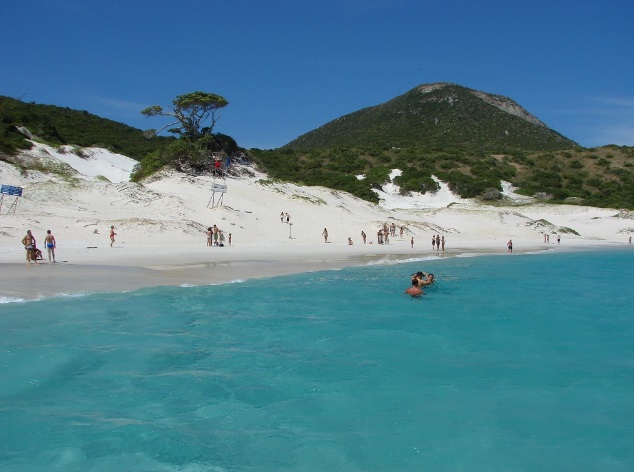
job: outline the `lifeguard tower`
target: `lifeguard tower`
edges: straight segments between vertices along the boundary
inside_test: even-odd
[[[23,192],[23,188],[21,187],[6,185],[0,185],[0,213],[1,211],[3,202],[4,202],[5,195],[9,197],[15,197],[11,203],[8,210],[6,214],[12,213],[15,214],[19,197],[21,197]]]
[[[231,160],[228,156],[223,164],[221,157],[214,157],[214,163],[212,167],[214,178],[211,188],[212,195],[208,203],[207,207],[214,208],[223,204],[224,195],[227,191],[226,178],[226,174],[231,164]]]
[[[211,186],[212,195],[208,203],[207,207],[215,208],[222,205],[223,201],[224,194],[226,193],[227,187],[223,176],[221,183],[217,183],[215,178]]]

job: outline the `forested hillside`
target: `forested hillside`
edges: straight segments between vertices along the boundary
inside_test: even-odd
[[[173,138],[161,137],[149,140],[145,138],[143,131],[117,122],[99,117],[88,112],[50,105],[46,105],[23,102],[9,97],[0,96],[0,152],[11,155],[17,150],[31,148],[20,128],[25,128],[37,138],[52,144],[69,144],[85,147],[93,146],[102,147],[138,160],[147,154],[173,141]]]

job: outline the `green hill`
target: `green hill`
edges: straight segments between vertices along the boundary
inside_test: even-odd
[[[529,151],[548,151],[575,148],[577,144],[549,128],[509,98],[480,92],[457,85],[445,83],[439,83],[419,86],[385,103],[357,111],[341,117],[299,137],[285,146],[291,149],[329,148],[335,146],[375,147],[381,149],[410,147],[450,150],[505,152],[516,150]]]
[[[375,202],[379,199],[373,191],[387,182],[391,169],[400,169],[403,174],[395,179],[402,192],[433,192],[438,188],[433,176],[445,181],[456,194],[468,198],[481,198],[492,201],[500,198],[501,181],[507,181],[518,187],[520,193],[560,203],[581,203],[599,207],[634,208],[634,148],[613,146],[587,150],[548,127],[509,98],[476,91],[454,84],[439,83],[420,86],[383,104],[363,109],[332,121],[276,150],[250,150],[272,177],[308,185],[321,185],[350,192],[364,199]]]
[[[159,137],[149,140],[144,137],[143,131],[114,121],[102,118],[84,111],[50,105],[27,103],[0,95],[0,152],[11,155],[20,149],[28,149],[31,145],[19,130],[20,126],[26,128],[38,138],[52,144],[69,144],[85,147],[93,146],[106,148],[114,152],[139,160],[149,153],[173,141],[173,138]]]

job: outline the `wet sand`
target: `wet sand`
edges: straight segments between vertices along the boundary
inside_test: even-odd
[[[414,258],[439,257],[444,254],[414,254],[395,250],[388,254],[367,253],[350,255],[342,251],[335,251],[329,254],[307,252],[303,255],[293,254],[270,254],[265,258],[249,252],[238,255],[225,254],[224,260],[201,261],[191,253],[189,258],[186,254],[160,256],[145,254],[107,260],[88,260],[82,263],[62,262],[51,264],[41,261],[37,264],[15,263],[0,263],[0,296],[10,299],[33,300],[52,296],[88,293],[123,292],[149,287],[166,286],[207,285],[246,281],[250,279],[336,269],[347,267],[407,260]],[[443,257],[452,257],[466,253],[493,253],[489,248],[467,248],[446,253]]]

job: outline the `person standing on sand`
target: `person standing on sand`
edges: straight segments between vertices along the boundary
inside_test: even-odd
[[[363,244],[366,244],[366,240],[367,236],[365,232],[363,231],[361,231],[361,235],[363,242]]]
[[[49,265],[51,262],[51,256],[52,258],[52,262],[55,263],[55,250],[56,244],[55,237],[51,234],[51,230],[47,230],[47,234],[45,238],[45,246],[47,250],[48,255],[48,259]]]
[[[280,217],[281,222],[284,223],[284,212],[281,212]]]
[[[435,239],[435,235],[432,235],[432,251],[435,250],[436,241]]]
[[[323,238],[324,236],[324,242],[327,243],[328,236],[328,232],[326,228],[325,227],[322,233]]]
[[[210,247],[212,246],[212,229],[213,228],[209,227],[207,229],[207,246]]]
[[[31,261],[37,263],[37,259],[35,253],[35,246],[36,242],[31,232],[31,230],[27,230],[27,233],[21,241],[26,250],[26,260],[30,265]]]
[[[507,244],[508,252],[508,253],[512,253],[513,247],[513,245],[512,240],[509,240]]]
[[[112,226],[110,228],[110,238],[111,242],[110,247],[113,247],[113,245],[115,241],[116,231],[115,233],[115,228],[116,227]]]
[[[414,239],[412,235],[410,243],[411,245],[412,250],[414,247]]]
[[[442,252],[446,251],[445,250],[445,241],[444,234],[441,238],[441,242]]]
[[[233,234],[229,233],[228,238],[228,245],[231,246],[232,244],[232,235]]]

